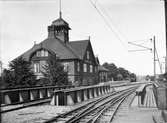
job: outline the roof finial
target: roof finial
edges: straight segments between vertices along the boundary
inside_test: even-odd
[[[36,45],[36,41],[34,41],[34,45]]]
[[[59,13],[60,18],[62,18],[61,5],[61,0],[59,0],[60,7],[59,5],[60,8]]]

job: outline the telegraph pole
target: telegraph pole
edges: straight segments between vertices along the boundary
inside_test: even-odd
[[[0,60],[0,70],[2,73],[2,62]]]
[[[156,62],[158,58],[158,62],[159,61],[158,54],[156,48],[155,36],[154,35],[152,39],[151,37],[151,41],[153,42],[153,48],[151,48],[138,44],[132,42],[128,42],[129,44],[142,48],[141,50],[129,50],[132,52],[139,51],[143,51],[148,50],[153,51],[153,68],[154,82],[156,79]],[[160,65],[160,70],[161,70],[161,66]],[[157,54],[157,58],[156,57]],[[158,63],[160,64],[160,62]]]
[[[153,38],[153,46],[154,44],[153,49],[154,61],[153,59],[154,67],[154,82],[156,79],[156,55],[155,57],[156,53],[156,48],[155,39],[155,35]]]
[[[165,35],[166,39],[166,52],[165,65],[165,72],[167,72],[167,0],[164,0],[164,4],[165,14],[165,27],[166,37]]]

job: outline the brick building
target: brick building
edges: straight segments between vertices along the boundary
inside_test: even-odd
[[[59,57],[61,62],[64,66],[64,69],[67,70],[68,74],[68,79],[74,84],[83,85],[87,85],[96,84],[98,79],[98,72],[97,67],[98,65],[95,58],[90,39],[89,40],[69,41],[69,32],[70,28],[68,23],[61,17],[61,13],[60,12],[60,17],[56,20],[52,22],[52,23],[48,28],[48,36],[45,40],[38,44],[34,44],[34,46],[30,49],[21,55],[25,60],[31,61],[33,70],[34,71],[37,78],[39,78],[43,77],[42,72],[40,71],[44,71],[43,67],[46,63],[47,58],[50,53],[54,53]]]

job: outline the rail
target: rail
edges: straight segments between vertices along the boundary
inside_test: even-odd
[[[99,97],[99,98],[81,106],[75,109],[70,111],[63,114],[61,114],[51,119],[46,121],[45,123],[59,122],[63,122],[62,121],[66,123],[81,122],[90,123],[90,122],[92,123],[100,117],[103,113],[104,112],[110,107],[110,108],[114,106],[113,105],[117,104],[117,106],[115,108],[115,113],[118,108],[118,107],[125,98],[125,97],[129,95],[130,93],[135,92],[136,86],[125,90],[122,90],[118,92],[113,92],[109,93],[104,96]],[[113,115],[115,114],[114,112]],[[112,120],[111,118],[110,120]]]

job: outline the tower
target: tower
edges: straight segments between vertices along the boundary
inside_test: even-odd
[[[48,27],[48,38],[58,38],[65,43],[69,42],[69,32],[70,28],[68,23],[64,20],[62,19],[61,6],[61,0],[60,3],[60,7],[59,18],[57,20],[53,21],[51,25],[49,26]]]

